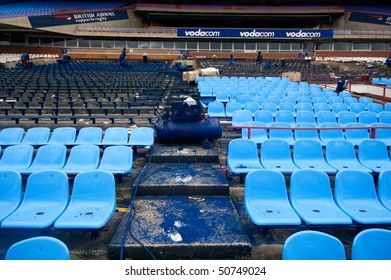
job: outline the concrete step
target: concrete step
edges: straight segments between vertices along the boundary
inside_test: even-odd
[[[130,223],[129,222],[129,212],[124,216],[109,246],[109,255],[111,259],[119,259],[122,251],[122,259],[181,259],[249,259],[251,255],[251,244],[245,232],[238,214],[228,196],[199,196],[195,197],[181,196],[165,196],[163,197],[138,197],[135,201],[135,210],[131,212]],[[145,248],[149,249],[150,255]]]

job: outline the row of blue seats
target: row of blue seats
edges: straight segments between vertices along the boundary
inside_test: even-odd
[[[322,171],[305,169],[294,172],[290,178],[289,191],[289,199],[285,179],[281,172],[270,170],[258,170],[250,172],[246,177],[244,195],[244,204],[246,212],[254,224],[260,226],[285,226],[292,225],[297,226],[304,223],[308,225],[350,225],[354,222],[360,224],[372,225],[377,224],[391,224],[391,170],[380,172],[377,194],[373,176],[369,173],[357,170],[346,170],[340,171],[336,174],[333,193],[328,175]]]
[[[331,234],[313,230],[303,230],[295,233],[288,237],[283,246],[282,253],[282,260],[347,260],[344,246],[340,240]],[[362,231],[354,237],[351,247],[351,260],[391,260],[391,231],[386,229],[378,228],[370,228]]]
[[[75,177],[71,195],[70,193],[69,180],[67,174],[61,171],[50,170],[52,171],[42,171],[36,172],[30,175],[27,180],[24,193],[22,191],[22,178],[19,172],[11,171],[0,171],[0,228],[32,228],[41,229],[53,226],[58,229],[98,229],[104,226],[109,220],[113,214],[116,208],[116,203],[115,180],[113,175],[108,172],[95,170],[80,173]]]
[[[132,147],[124,146],[110,146],[105,148],[101,160],[100,157],[100,149],[97,145],[85,144],[74,146],[67,157],[67,149],[64,145],[56,144],[50,144],[39,147],[33,159],[34,149],[32,145],[19,145],[9,146],[5,148],[0,160],[0,171],[5,170],[13,170],[25,174],[30,174],[38,171],[51,170],[60,170],[68,174],[77,174],[84,171],[95,170],[100,170],[109,172],[115,174],[128,174],[132,172],[133,152]]]
[[[375,85],[385,85],[389,87],[391,87],[391,78],[382,77],[382,78],[381,78],[376,77],[372,78],[372,84]]]
[[[83,127],[77,132],[76,128],[72,127],[62,127],[56,128],[51,132],[48,127],[36,127],[30,128],[25,132],[24,128],[15,127],[11,128],[5,128],[0,131],[0,145],[5,146],[19,144],[33,145],[35,146],[39,145],[52,144],[72,145],[89,144],[108,146],[115,145],[146,146],[154,146],[154,129],[149,127],[136,127],[131,130],[130,137],[128,129],[124,127],[110,127],[106,129],[104,134],[101,127]]]
[[[233,174],[243,175],[255,170],[266,169],[290,174],[300,169],[314,169],[332,174],[348,169],[357,170],[368,173],[372,172],[379,173],[383,171],[391,169],[391,162],[386,145],[381,141],[371,139],[362,141],[358,147],[358,153],[356,156],[356,151],[353,145],[349,141],[343,140],[335,140],[329,141],[326,146],[324,153],[320,141],[310,140],[298,140],[294,143],[292,152],[288,142],[278,139],[269,139],[264,141],[261,146],[259,154],[257,145],[253,141],[246,139],[232,139],[228,146],[228,150],[227,165]]]
[[[364,140],[375,139],[384,142],[384,145],[391,146],[391,124],[383,123],[375,123],[370,125],[357,123],[349,123],[341,125],[336,123],[327,122],[319,124],[319,126],[314,123],[304,122],[293,124],[285,122],[275,122],[270,124],[266,124],[256,121],[249,121],[240,124],[240,127],[249,127],[247,128],[242,128],[242,138],[251,140],[258,144],[262,144],[265,140],[272,139],[278,139],[286,141],[291,147],[298,140],[314,140],[321,143],[322,147],[332,140],[348,140],[352,145],[357,146]],[[367,129],[370,127],[374,129]]]

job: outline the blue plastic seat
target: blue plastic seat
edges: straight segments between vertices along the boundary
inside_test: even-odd
[[[325,103],[317,103],[313,104],[314,113],[317,114],[321,112],[331,112],[330,109],[330,108],[329,104]]]
[[[101,143],[102,137],[102,128],[98,127],[84,127],[79,130],[75,143],[76,145],[85,144],[92,144],[96,145]]]
[[[239,110],[232,113],[232,126],[241,126],[245,123],[253,120],[252,116],[252,112],[247,110]]]
[[[53,170],[59,170],[65,165],[66,161],[67,150],[64,145],[56,144],[50,144],[45,146],[41,146],[37,151],[33,161],[31,165],[27,169],[23,169],[19,170],[20,173],[25,174],[30,174],[38,171]]]
[[[0,223],[8,216],[18,208],[22,200],[22,178],[19,172],[13,171],[0,171]]]
[[[248,138],[248,129],[244,128],[242,128],[242,138],[245,139],[249,139],[253,141],[257,144],[260,144],[263,143],[266,139],[267,141],[268,137],[265,129],[251,129],[250,134],[250,138]],[[257,121],[251,121],[243,124],[243,126],[260,126],[258,127],[266,126],[262,123]]]
[[[245,174],[256,169],[263,169],[260,163],[258,152],[257,145],[256,143],[250,140],[246,139],[234,139],[229,142],[228,151],[227,164],[230,170],[235,174]]]
[[[289,112],[295,113],[296,111],[296,107],[294,103],[288,102],[281,102],[279,105],[279,110],[282,111],[291,111]],[[313,106],[311,105],[310,105],[311,107]]]
[[[0,131],[0,146],[6,146],[11,145],[18,144],[21,142],[25,132],[23,128],[15,127],[11,128],[5,128]]]
[[[367,105],[367,111],[373,112],[377,115],[379,115],[379,113],[383,112],[383,108],[382,104],[378,103],[370,103],[368,104]]]
[[[338,124],[336,123],[332,123],[324,122],[326,123],[321,123],[319,126],[322,128],[329,128],[326,130],[320,130],[319,133],[319,137],[322,143],[323,143],[326,145],[329,141],[334,140],[344,140],[343,130],[339,127],[342,127]],[[330,128],[336,128],[335,130]]]
[[[387,102],[389,103],[385,103],[384,106],[384,111],[386,111],[390,112],[391,110],[391,103]]]
[[[220,91],[216,91],[215,94],[216,102],[225,102],[225,103],[230,101],[229,96],[229,91],[223,90],[218,90]]]
[[[296,106],[296,111],[297,113],[303,111],[308,112],[306,111],[313,113],[313,105],[310,103],[298,103]]]
[[[301,123],[303,122],[308,123],[312,123],[316,124],[315,116],[313,112],[311,111],[298,111],[296,114],[296,123]]]
[[[360,97],[359,99],[359,103],[361,103],[365,105],[366,107],[369,103],[373,103],[373,99],[369,97]]]
[[[351,103],[349,106],[349,111],[353,112],[354,113],[358,116],[359,113],[365,111],[366,111],[366,106],[364,104],[360,103]]]
[[[275,103],[268,101],[267,101],[263,103],[261,107],[262,110],[267,110],[271,112],[272,112],[273,116],[274,116],[278,109],[278,105]]]
[[[264,141],[261,146],[260,159],[262,165],[265,169],[277,171],[287,174],[289,174],[299,169],[293,162],[292,159],[289,145],[286,141],[277,139],[270,139]]]
[[[261,105],[266,101],[265,97],[257,95],[253,97],[253,101],[257,103],[260,107],[261,109]]]
[[[334,104],[338,103],[343,104],[343,99],[341,97],[337,96],[333,96],[328,98],[328,102],[330,106],[330,107]]]
[[[251,112],[253,117],[255,113],[260,110],[260,105],[256,102],[252,101],[250,102],[246,102],[243,106],[243,110],[247,110]]]
[[[335,180],[334,195],[335,201],[340,208],[356,222],[362,224],[389,224],[391,221],[391,212],[380,203],[377,196],[373,177],[370,173],[354,170],[344,170],[337,173]]]
[[[357,117],[355,113],[348,111],[342,111],[338,113],[337,118],[339,124],[341,125],[345,125],[349,123],[357,123]]]
[[[391,146],[391,129],[391,124],[383,123],[374,123],[376,124],[372,124],[372,126],[379,126],[390,127],[390,128],[377,128],[376,131],[375,135],[375,139],[384,142],[387,146]]]
[[[320,142],[313,140],[307,140],[301,139],[303,140],[297,140],[294,145],[293,150],[293,160],[296,165],[301,169],[314,169],[325,172],[329,174],[335,174],[336,170],[328,164],[325,160]]]
[[[359,129],[346,129],[345,132],[345,138],[355,146],[359,146],[359,145],[363,140],[367,140],[370,139],[369,136],[368,129],[361,128],[363,129],[357,128]],[[346,127],[360,127],[365,126],[364,124],[352,123],[348,123],[347,122]]]
[[[366,172],[372,172],[372,170],[364,166],[358,161],[354,147],[354,146],[351,142],[344,140],[332,140],[327,143],[326,148],[326,152],[325,157],[328,164],[339,171],[347,169],[352,169],[361,171]]]
[[[67,207],[69,198],[69,188],[67,175],[61,171],[40,171],[30,175],[27,180],[23,201],[19,207],[1,223],[1,228],[46,228],[51,226]]]
[[[50,129],[47,127],[32,127],[34,128],[30,128],[27,130],[25,135],[20,144],[33,145],[33,146],[47,144],[48,141],[50,136]]]
[[[259,110],[261,111],[257,111],[254,115],[254,121],[256,121],[266,124],[264,125],[268,125],[274,122],[273,114],[271,111],[265,110]]]
[[[72,127],[58,127],[53,130],[50,138],[48,142],[48,144],[56,144],[69,145],[73,145],[75,141],[76,137],[76,128]]]
[[[369,168],[374,172],[380,173],[382,171],[391,169],[391,162],[389,158],[387,148],[384,142],[377,140],[371,139],[362,141],[358,147],[358,159],[361,164]]]
[[[378,119],[376,113],[368,111],[363,111],[359,113],[358,114],[358,121],[359,123],[364,124],[370,125],[378,122]]]
[[[59,229],[99,229],[106,225],[114,213],[116,206],[115,180],[113,175],[108,172],[95,170],[80,173],[75,177],[73,187],[71,199],[67,208],[57,220],[54,224],[54,228]]]
[[[93,170],[97,168],[99,164],[100,160],[100,151],[99,146],[87,144],[82,145],[74,146],[71,150],[65,165],[61,170],[68,174],[77,174],[84,171]]]
[[[316,113],[317,124],[319,125],[323,123],[337,123],[335,114],[330,111],[323,111]]]
[[[352,245],[352,260],[391,260],[391,230],[375,228],[366,229],[357,234],[354,239]]]
[[[300,103],[308,103],[312,104],[312,99],[308,96],[299,96],[297,100],[298,105]]]
[[[100,164],[97,170],[101,170],[116,174],[127,174],[131,173],[132,169],[133,157],[133,151],[131,147],[125,146],[109,146],[104,150]]]
[[[0,160],[0,170],[15,170],[13,171],[23,170],[27,168],[31,165],[33,157],[34,150],[32,146],[19,144],[20,145],[10,146],[5,148],[2,156]]]
[[[70,255],[68,247],[64,243],[58,239],[53,237],[45,236],[39,236],[26,239],[18,242],[14,244],[8,249],[6,253],[5,260],[70,260]]]
[[[348,111],[348,106],[346,104],[342,103],[333,103],[331,106],[331,110],[337,117],[339,112]]]
[[[344,101],[346,97],[351,97],[351,93],[347,91],[343,91],[339,93],[339,97],[341,97]]]
[[[282,259],[285,260],[346,260],[346,255],[344,247],[341,241],[335,237],[329,234],[317,231],[306,230],[295,233],[288,237],[283,246],[282,253]]]
[[[292,208],[288,200],[286,188],[286,183],[282,173],[270,170],[257,170],[249,173],[246,177],[244,192],[244,206],[247,213],[251,220],[255,225],[262,226],[301,225],[301,220]]]
[[[391,124],[391,111],[383,111],[378,114],[379,123],[384,123]]]
[[[105,131],[101,144],[102,145],[110,146],[111,145],[127,145],[128,141],[128,129],[124,127],[110,127],[105,130]]]
[[[130,135],[128,144],[132,146],[154,146],[155,134],[155,132],[153,128],[147,127],[136,127],[131,131],[131,135]]]
[[[301,129],[294,130],[294,134],[295,140],[306,139],[314,140],[320,142],[321,142],[319,138],[318,131],[319,130],[312,130],[314,129],[306,130],[304,129],[307,128],[317,128],[317,126],[315,123],[309,122],[298,122],[297,124],[296,122],[295,128],[303,128]]]
[[[305,223],[311,225],[342,225],[351,224],[352,220],[335,204],[332,194],[329,177],[326,173],[316,170],[303,170],[294,171],[291,177],[290,182],[289,197],[291,205],[296,212]]]
[[[295,122],[294,113],[291,111],[284,110],[280,110],[275,113],[275,122],[282,122],[290,124],[292,126],[294,126]]]
[[[293,137],[293,133],[291,129],[281,129],[275,128],[277,129],[270,129],[269,132],[269,139],[278,139],[286,141],[288,144],[292,146],[295,142],[295,140]],[[290,128],[291,126],[290,124],[283,122],[275,122],[270,125],[272,127]]]
[[[233,101],[232,100],[226,104],[226,116],[228,117],[232,117],[233,112],[238,110],[242,110],[242,106],[239,102]]]
[[[379,200],[385,208],[386,208],[391,211],[391,170],[385,170],[380,173],[378,179],[378,196]]]
[[[267,98],[266,102],[268,102],[276,104],[278,106],[281,102],[281,98],[279,96],[275,95],[271,95]]]
[[[354,103],[358,103],[358,99],[356,97],[348,96],[346,97],[344,97],[344,102],[349,108],[351,104]]]
[[[218,102],[214,101],[215,102],[210,102],[207,107],[208,108],[207,111],[209,117],[226,117],[224,105],[222,102]]]
[[[319,96],[314,96],[313,94],[312,102],[314,106],[316,104],[319,103],[327,104],[327,98],[322,94],[324,93],[318,93]]]
[[[251,96],[250,95],[242,94],[238,96],[236,100],[236,101],[242,105],[242,107],[243,107],[245,103],[249,102],[253,102],[253,100]]]

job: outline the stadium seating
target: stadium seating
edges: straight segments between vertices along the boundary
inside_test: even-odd
[[[70,145],[74,144],[74,143],[76,139],[76,128],[72,127],[58,127],[53,130],[50,139],[48,140],[48,144],[55,144]]]
[[[6,253],[5,260],[70,260],[70,255],[68,247],[64,243],[58,239],[53,237],[45,236],[39,236],[22,240],[14,244],[8,249]]]
[[[379,200],[382,204],[386,208],[391,211],[391,170],[385,170],[380,173],[378,179],[378,196]]]
[[[387,148],[384,142],[377,140],[371,139],[362,141],[358,147],[358,159],[360,163],[370,169],[374,172],[380,173],[382,171],[386,170],[391,169],[391,162],[388,153]]]
[[[25,135],[21,142],[21,144],[31,145],[34,146],[46,144],[48,142],[50,134],[50,129],[46,127],[32,127],[34,128],[30,128],[27,130]]]
[[[260,163],[257,146],[255,142],[247,139],[234,139],[229,142],[228,149],[228,153],[227,164],[230,170],[235,174],[245,174],[256,169],[261,169],[263,168]]]
[[[8,216],[18,208],[22,200],[22,178],[19,172],[13,171],[0,171],[0,224]]]
[[[344,247],[341,241],[335,237],[329,234],[317,231],[308,230],[304,230],[293,234],[286,240],[283,246],[282,255],[282,260],[346,260],[346,255]]]
[[[299,169],[293,162],[291,157],[290,146],[286,141],[278,139],[268,139],[263,142],[261,146],[260,160],[262,165],[265,169],[277,171],[289,174]]]
[[[103,138],[100,144],[105,146],[118,145],[127,145],[128,141],[128,129],[124,127],[110,127],[105,130],[105,132]]]
[[[288,123],[284,122],[275,122],[270,125],[272,127],[276,127],[276,129],[270,129],[269,132],[269,139],[278,139],[286,141],[288,144],[292,146],[295,142],[295,139],[293,138],[293,134],[292,130],[288,129],[277,129],[280,128],[289,128],[292,126]]]
[[[253,120],[252,116],[252,112],[247,110],[238,110],[232,113],[232,126],[241,126],[245,123]]]
[[[249,134],[249,130],[245,128],[242,128],[242,138],[245,139],[249,139],[253,141],[257,144],[260,144],[264,142],[264,141],[268,139],[266,129],[251,129],[250,134],[250,138],[248,138]],[[243,123],[243,126],[259,126],[261,127],[266,125],[262,123],[257,121],[249,121],[251,122],[247,122]]]
[[[102,139],[102,128],[98,127],[84,127],[79,130],[75,143],[76,145],[85,144],[92,144],[96,145],[101,143]]]
[[[329,129],[319,131],[319,137],[322,143],[324,143],[326,145],[329,141],[336,140],[343,140],[345,139],[340,125],[336,123],[324,122],[319,125],[319,127],[323,128],[327,128]],[[330,129],[332,128],[338,128],[336,129]]]
[[[274,122],[273,114],[271,111],[265,110],[259,110],[261,111],[257,111],[254,115],[254,121],[256,121],[266,124],[264,125],[268,125]]]
[[[301,224],[301,220],[292,208],[288,200],[285,180],[282,173],[270,170],[258,170],[249,173],[246,177],[244,192],[244,206],[247,213],[253,223],[259,226],[278,226],[299,225]]]
[[[348,111],[340,111],[337,116],[338,123],[341,125],[345,125],[349,123],[357,123],[357,117],[355,113]]]
[[[359,113],[358,114],[358,122],[362,124],[370,125],[378,122],[377,115],[376,113],[368,111],[363,111]]]
[[[63,168],[59,169],[68,174],[77,174],[84,171],[94,170],[98,167],[100,160],[100,150],[98,146],[90,144],[85,144],[79,145],[73,147],[70,152],[66,163]]]
[[[370,229],[366,229],[357,234],[354,239],[352,245],[352,260],[391,260],[391,231],[386,229],[372,228]]]
[[[365,140],[369,140],[370,138],[367,129],[363,129],[357,128],[359,129],[346,129],[345,132],[345,138],[354,145],[357,146],[359,146],[362,141]],[[346,127],[356,127],[365,126],[364,124],[352,123],[348,123],[347,122]]]
[[[24,145],[20,144],[21,145],[10,146],[5,149],[2,156],[0,160],[0,170],[13,170],[15,171],[27,169],[32,163],[33,155],[34,150],[32,146],[28,145]]]
[[[24,135],[24,129],[22,128],[17,127],[14,127],[10,128],[6,128],[1,130],[0,133],[0,145],[2,146],[6,146],[11,145],[18,144],[21,142]]]
[[[96,169],[109,172],[115,174],[127,174],[131,173],[132,169],[133,157],[133,151],[131,147],[121,146],[110,146],[106,148],[105,147],[99,167]]]
[[[359,113],[362,112],[366,111],[366,106],[362,103],[353,103],[349,105],[349,111],[354,113],[358,116]]]
[[[237,111],[238,110],[242,110],[242,106],[239,102],[233,101],[231,101],[226,104],[226,116],[228,117],[232,117],[233,112]]]
[[[390,128],[377,128],[376,131],[375,135],[375,139],[384,142],[387,146],[391,146],[391,128],[391,124],[385,123],[376,123],[371,125],[375,126],[379,126],[390,127]]]
[[[155,134],[155,132],[153,128],[147,127],[137,127],[132,130],[130,135],[128,144],[132,146],[154,146]]]
[[[224,105],[222,102],[214,101],[215,102],[210,102],[208,105],[207,113],[209,117],[226,117]]]

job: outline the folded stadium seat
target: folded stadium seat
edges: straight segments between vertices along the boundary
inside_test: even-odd
[[[335,174],[336,170],[328,164],[325,160],[323,153],[322,147],[320,142],[313,140],[302,139],[296,141],[293,147],[293,160],[296,165],[301,169],[314,169],[325,172],[329,174]]]
[[[260,163],[258,152],[257,145],[256,143],[250,140],[246,139],[234,139],[229,142],[228,151],[227,164],[232,173],[237,174],[246,174],[251,171],[258,169],[263,169]]]
[[[331,106],[331,110],[337,117],[338,115],[338,113],[341,112],[346,111],[344,112],[348,111],[348,106],[346,104],[342,103],[333,103]]]
[[[263,103],[261,107],[261,110],[267,110],[271,112],[272,112],[273,116],[274,116],[278,109],[278,105],[277,104],[272,102],[267,101]]]
[[[6,253],[5,260],[70,260],[70,255],[68,247],[64,243],[58,239],[53,237],[45,236],[39,236],[26,239],[18,242],[14,244],[8,249]]]
[[[365,105],[366,108],[369,103],[373,103],[373,99],[369,97],[360,97],[359,99],[359,103],[361,103]]]
[[[319,137],[322,143],[325,145],[330,141],[333,140],[345,140],[343,132],[340,125],[336,123],[324,122],[319,125],[320,128],[337,128],[334,130],[335,129],[327,130],[320,130],[319,133]]]
[[[378,103],[371,103],[367,104],[367,111],[372,112],[374,112],[378,117],[380,113],[383,112],[383,108],[382,104]]]
[[[334,195],[335,201],[340,208],[356,222],[362,224],[389,224],[391,221],[391,212],[383,206],[379,201],[376,192],[373,176],[369,173],[355,170],[344,170],[337,173],[335,180]]]
[[[116,145],[127,145],[128,141],[128,129],[124,127],[110,127],[105,130],[105,132],[103,138],[100,144],[101,145],[105,146]]]
[[[357,123],[357,117],[355,113],[348,111],[340,111],[337,115],[337,120],[340,125],[345,125],[349,123]]]
[[[155,132],[153,128],[147,127],[135,127],[131,132],[129,139],[128,145],[135,146],[154,146],[155,134]]]
[[[344,104],[346,104],[349,108],[351,104],[354,103],[358,103],[358,99],[355,97],[345,97],[344,100]]]
[[[354,147],[354,146],[351,142],[344,140],[332,140],[327,143],[325,157],[328,164],[339,171],[347,169],[352,169],[367,172],[372,172],[372,170],[364,166],[358,161]]]
[[[278,226],[299,225],[301,224],[301,220],[292,208],[288,200],[285,178],[282,173],[270,170],[258,170],[247,173],[244,191],[244,207],[249,217],[254,224],[260,226]]]
[[[285,174],[289,174],[299,169],[292,161],[291,153],[289,144],[286,141],[277,139],[270,139],[264,141],[261,146],[260,154],[260,158],[261,164],[265,169],[277,171],[281,172]]]
[[[21,144],[23,144],[35,146],[40,145],[47,144],[50,134],[50,129],[47,127],[33,127],[35,128],[30,128],[27,130],[25,135],[21,142]]]
[[[99,229],[106,225],[114,213],[116,206],[115,180],[113,175],[109,172],[94,170],[80,173],[75,177],[73,187],[71,199],[67,208],[55,222],[54,224],[54,228],[59,229]]]
[[[98,146],[90,144],[85,144],[79,145],[73,147],[70,152],[66,163],[64,167],[60,169],[62,171],[68,174],[77,174],[84,171],[93,170],[97,168],[99,164],[100,160],[100,150]]]
[[[253,120],[252,116],[252,112],[247,110],[238,110],[232,113],[232,126],[241,126],[243,123],[248,122]]]
[[[391,211],[391,170],[385,170],[380,173],[378,179],[378,196],[379,200],[385,208],[386,208]]]
[[[358,233],[355,237],[352,244],[352,260],[391,260],[391,231],[387,229],[372,228],[370,229],[366,229]]]
[[[290,129],[269,129],[269,139],[278,139],[286,141],[291,147],[295,142],[295,139],[294,139],[292,130]],[[283,122],[275,122],[270,125],[271,127],[275,127],[288,128],[292,127],[289,123]]]
[[[362,112],[366,111],[366,106],[362,103],[351,103],[349,106],[349,111],[354,113],[358,116],[359,113]]]
[[[11,128],[5,128],[0,131],[0,146],[6,146],[11,145],[18,144],[21,142],[25,132],[23,128],[15,127]]]
[[[296,106],[296,115],[299,112],[303,111],[307,111],[313,113],[313,105],[309,103],[298,103]]]
[[[48,144],[56,144],[69,145],[73,145],[75,141],[76,137],[76,128],[72,127],[58,127],[53,130],[50,139],[48,140]]]
[[[337,123],[336,119],[336,115],[330,111],[321,111],[317,113],[315,113],[317,122],[318,126],[319,125],[323,123]]]
[[[384,142],[387,146],[391,146],[391,129],[391,124],[385,123],[374,123],[376,124],[372,124],[372,126],[377,126],[390,127],[390,128],[376,128],[375,139]]]
[[[359,146],[359,145],[363,140],[367,140],[370,139],[368,131],[368,129],[363,129],[357,128],[359,129],[346,129],[345,132],[345,139],[352,143],[355,146]],[[365,126],[367,125],[355,123],[348,123],[344,126],[349,127],[360,127]]]
[[[335,237],[329,234],[317,231],[308,230],[304,230],[293,234],[287,238],[283,246],[282,253],[282,259],[285,260],[346,260],[346,255],[344,247],[341,241]]]
[[[244,103],[243,108],[243,110],[247,110],[251,112],[253,117],[255,113],[260,110],[260,106],[257,102],[251,101],[252,102],[248,102]]]
[[[224,105],[222,102],[213,101],[215,102],[212,102],[208,103],[207,108],[207,113],[209,117],[226,117]]]
[[[260,144],[264,142],[264,141],[268,139],[267,133],[266,129],[251,129],[250,134],[250,138],[248,138],[248,129],[244,128],[242,128],[242,138],[245,139],[249,139],[253,141],[257,144]],[[266,125],[262,123],[257,121],[249,121],[251,122],[247,122],[243,123],[243,126],[259,126],[261,127]]]
[[[58,144],[47,144],[49,145],[42,146],[37,150],[36,154],[32,163],[28,168],[17,170],[22,174],[30,174],[38,171],[53,170],[58,170],[62,168],[66,162],[67,149],[64,145]]]
[[[32,146],[19,144],[20,145],[10,146],[4,149],[3,154],[0,160],[0,170],[15,170],[13,171],[23,170],[29,167],[31,164],[33,157],[34,150]]]
[[[290,180],[289,197],[290,202],[293,208],[302,220],[309,225],[343,225],[352,224],[352,220],[335,204],[332,193],[329,177],[326,173],[316,170],[298,170],[293,173]]]
[[[391,169],[391,162],[389,158],[386,144],[379,140],[371,139],[362,141],[358,147],[358,159],[361,164],[369,168],[374,172],[380,173],[382,171],[386,170]]]
[[[378,114],[379,123],[384,123],[391,124],[391,112],[389,111],[383,111]]]
[[[40,171],[30,175],[27,180],[23,201],[19,207],[1,223],[1,228],[38,228],[43,229],[51,226],[60,215],[61,215],[68,205],[69,193],[68,177],[63,171]]]
[[[282,110],[281,109],[275,113],[275,122],[282,122],[290,124],[292,126],[294,126],[295,122],[295,119],[294,114],[292,111]]]
[[[96,145],[101,143],[102,137],[102,128],[98,127],[84,127],[79,130],[79,131],[76,139],[74,144],[76,145],[85,144],[92,144]]]
[[[254,115],[254,121],[256,121],[264,123],[265,125],[269,125],[274,122],[273,114],[271,111],[265,110],[258,110]]]
[[[231,101],[226,104],[226,116],[228,117],[232,117],[233,112],[238,110],[242,110],[242,106],[239,102],[233,101]]]
[[[19,172],[13,171],[0,171],[0,223],[8,216],[18,208],[22,200],[22,178]]]
[[[125,146],[109,146],[104,150],[100,164],[97,170],[101,170],[109,172],[115,174],[128,174],[132,172],[133,151],[131,147]]]

